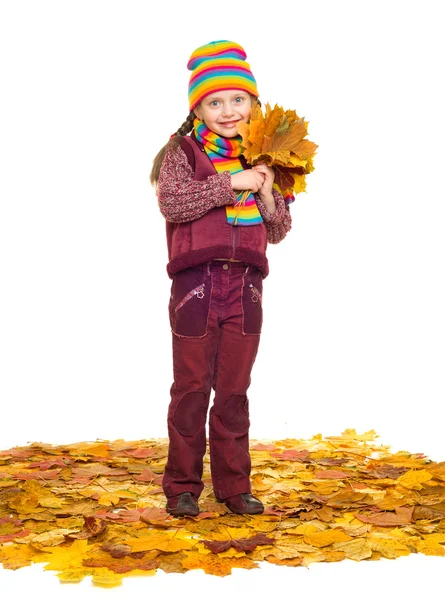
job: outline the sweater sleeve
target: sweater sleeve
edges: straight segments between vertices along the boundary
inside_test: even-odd
[[[213,175],[202,181],[197,181],[193,179],[194,174],[184,151],[180,146],[176,148],[168,148],[161,167],[157,188],[157,194],[160,211],[167,221],[176,222],[185,222],[194,220],[202,216],[210,210],[216,207],[236,203],[237,198],[231,186],[231,177],[228,171]]]
[[[280,193],[275,189],[273,187],[272,192],[275,202],[276,209],[273,214],[269,213],[266,206],[256,193],[256,200],[258,208],[267,228],[267,234],[268,242],[272,244],[276,244],[283,240],[287,233],[291,230],[292,224],[292,218],[290,213],[289,206],[286,206],[284,199]]]

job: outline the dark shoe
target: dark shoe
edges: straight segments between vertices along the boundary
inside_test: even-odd
[[[199,509],[196,497],[192,493],[188,492],[185,492],[181,494],[168,499],[166,507],[167,512],[172,515],[177,516],[197,516],[199,513]]]
[[[218,501],[225,504],[233,513],[238,514],[260,514],[264,512],[264,505],[257,498],[250,494],[246,493],[247,494],[241,494],[235,495],[225,499]]]

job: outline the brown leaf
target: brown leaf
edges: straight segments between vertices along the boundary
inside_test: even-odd
[[[283,151],[293,152],[294,149],[306,134],[306,125],[303,118],[298,120],[289,127],[284,127],[276,132],[277,133],[264,141],[262,148],[262,153],[267,152],[267,153]]]
[[[157,569],[160,561],[156,558],[152,558],[148,556],[142,556],[126,555],[122,557],[115,558],[111,555],[109,556],[102,556],[92,557],[84,559],[82,563],[84,566],[100,568],[106,567],[108,569],[113,572],[122,574],[137,570],[150,571]]]
[[[105,532],[107,525],[105,521],[101,519],[97,519],[91,516],[89,517],[84,517],[84,527],[82,531],[77,533],[71,533],[65,536],[67,540],[68,539],[87,539],[99,536]]]
[[[405,467],[394,467],[390,465],[386,465],[370,470],[366,470],[366,475],[377,478],[384,478],[397,479],[403,474],[409,470]]]
[[[126,544],[122,544],[109,542],[102,545],[101,548],[104,551],[110,553],[112,557],[117,558],[121,558],[128,555],[132,552],[132,547]]]
[[[273,544],[275,540],[267,537],[263,534],[258,534],[255,536],[250,538],[221,541],[203,541],[204,545],[214,553],[219,553],[227,550],[232,547],[239,551],[250,552],[258,545],[266,545]]]
[[[427,520],[441,520],[445,519],[445,510],[439,510],[433,507],[423,506],[415,506],[414,508],[412,517],[414,521],[426,519]]]
[[[397,514],[390,512],[385,512],[377,513],[374,515],[367,515],[356,513],[354,516],[363,522],[385,527],[390,527],[412,523],[413,507],[399,510]]]

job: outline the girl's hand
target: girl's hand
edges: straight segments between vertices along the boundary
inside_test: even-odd
[[[263,202],[269,199],[272,195],[272,188],[274,181],[275,174],[272,168],[268,166],[264,163],[260,163],[260,164],[253,166],[252,170],[264,176],[264,181],[262,186],[258,191],[260,197]]]
[[[265,179],[265,175],[261,171],[255,170],[255,167],[251,169],[244,170],[231,176],[232,189],[241,191],[248,190],[254,192],[258,192],[262,187],[264,183]]]

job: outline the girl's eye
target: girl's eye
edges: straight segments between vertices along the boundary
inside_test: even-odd
[[[240,103],[244,101],[244,98],[242,97],[237,97],[235,100],[235,102]]]
[[[210,104],[210,106],[214,107],[218,106],[219,102],[215,100],[216,101],[212,101]]]

